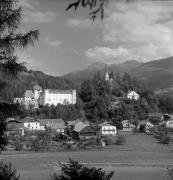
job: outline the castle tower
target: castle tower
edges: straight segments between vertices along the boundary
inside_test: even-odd
[[[38,85],[35,85],[34,87],[34,91],[35,99],[39,99],[40,95],[42,92],[42,87]]]

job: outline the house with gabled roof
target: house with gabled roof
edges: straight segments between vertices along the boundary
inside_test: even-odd
[[[149,113],[147,116],[148,120],[154,124],[157,124],[163,121],[164,118],[162,113],[154,112],[156,113]]]
[[[45,126],[43,126],[39,123],[41,122],[36,119],[31,117],[28,117],[23,120],[24,122],[24,127],[25,129],[30,131],[45,130]]]
[[[97,131],[91,126],[87,124],[80,122],[82,123],[78,123],[75,127],[73,131],[78,135],[79,139],[88,139],[94,137],[96,137],[97,133]]]
[[[134,100],[138,100],[140,97],[140,95],[134,91],[128,91],[127,96],[128,99]]]
[[[106,121],[104,122],[100,124],[99,124],[101,135],[116,135],[117,131],[117,130],[116,126],[115,126],[110,123]]]
[[[59,133],[64,135],[67,128],[67,127],[64,120],[62,119],[39,119],[37,120],[41,123],[39,124],[46,127],[44,128],[52,128],[50,129],[54,130]]]
[[[131,120],[124,120],[121,122],[123,127],[122,131],[128,131],[128,132],[133,130],[135,128],[135,124],[134,126],[130,121]]]

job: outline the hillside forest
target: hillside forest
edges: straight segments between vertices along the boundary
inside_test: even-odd
[[[173,113],[173,98],[167,95],[155,95],[153,91],[142,85],[136,78],[132,77],[127,73],[125,73],[122,75],[116,74],[115,76],[113,72],[110,73],[110,78],[107,82],[104,76],[97,72],[91,80],[84,80],[80,87],[77,87],[77,104],[65,106],[66,105],[48,106],[41,107],[38,109],[26,109],[17,105],[13,105],[12,110],[8,111],[9,108],[3,108],[7,105],[1,105],[1,109],[10,116],[20,116],[18,117],[33,116],[39,118],[61,118],[66,121],[70,120],[74,120],[78,118],[89,121],[95,123],[99,123],[107,120],[118,126],[122,120],[129,119],[135,123],[137,121],[146,119],[148,113],[153,112]],[[66,89],[75,88],[75,85],[69,81],[58,77],[54,77],[46,75],[40,72],[29,71],[25,72],[16,79],[7,84],[5,87],[6,90],[1,90],[1,98],[6,102],[12,102],[13,97],[18,96],[22,96],[26,89],[32,89],[35,84],[38,84],[44,88],[59,89]],[[127,98],[127,93],[132,90],[133,90],[141,96],[138,100],[131,100]]]

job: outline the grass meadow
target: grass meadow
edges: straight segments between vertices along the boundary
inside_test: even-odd
[[[13,151],[3,152],[0,156],[0,161],[11,162],[16,168],[20,174],[22,180],[29,180],[27,179],[36,180],[48,180],[52,173],[60,171],[59,163],[67,162],[69,158],[71,158],[89,166],[93,166],[100,167],[106,170],[112,170],[116,172],[112,180],[171,180],[167,172],[167,168],[173,168],[173,145],[172,141],[169,145],[163,145],[156,142],[158,141],[151,136],[141,135],[126,135],[126,142],[124,145],[120,145],[108,146],[103,149],[99,150],[87,151],[78,151],[56,152],[11,152]]]

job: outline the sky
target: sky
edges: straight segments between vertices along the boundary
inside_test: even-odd
[[[22,8],[23,19],[20,30],[23,32],[36,29],[40,31],[39,41],[35,43],[35,47],[29,47],[24,50],[17,51],[20,62],[26,62],[27,69],[38,70],[51,75],[58,76],[84,68],[90,64],[98,61],[109,64],[114,63],[122,63],[128,60],[136,60],[141,62],[145,62],[173,56],[173,1],[159,1],[133,0],[129,2],[124,1],[110,0],[108,5],[107,3],[105,7],[105,13],[103,21],[98,17],[94,22],[90,20],[88,12],[90,11],[85,8],[79,8],[76,12],[72,9],[67,12],[65,10],[68,5],[73,0],[19,0]]]

